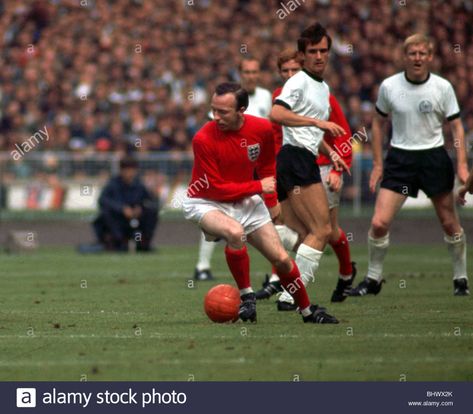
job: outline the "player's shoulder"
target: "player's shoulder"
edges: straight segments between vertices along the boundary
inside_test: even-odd
[[[196,143],[201,143],[206,141],[210,139],[215,135],[216,129],[216,121],[212,120],[207,122],[197,131],[193,138],[193,142]]]
[[[386,78],[382,81],[381,86],[388,87],[395,87],[400,84],[399,83],[404,81],[404,76],[405,76],[404,72],[399,72],[397,73],[392,75]]]
[[[430,75],[430,81],[436,85],[436,86],[444,89],[449,88],[453,88],[453,87],[450,81],[447,79],[437,74],[431,72]]]
[[[244,114],[245,120],[245,121],[250,128],[255,130],[259,130],[259,131],[267,129],[271,131],[272,131],[272,125],[270,121],[268,119],[255,116],[247,114]]]
[[[271,98],[271,93],[269,90],[262,87],[257,86],[255,89],[255,91],[258,96],[258,97],[265,98]]]

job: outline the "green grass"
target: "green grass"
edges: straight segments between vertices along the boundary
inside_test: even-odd
[[[377,297],[352,298],[341,304],[329,304],[329,297],[338,277],[334,254],[325,254],[315,286],[311,285],[310,292],[314,300],[327,306],[341,321],[340,325],[324,326],[305,325],[296,313],[278,313],[272,300],[258,303],[258,324],[213,324],[205,316],[202,306],[203,297],[212,284],[203,282],[194,287],[190,281],[197,248],[162,248],[157,255],[115,255],[80,256],[68,249],[47,249],[28,255],[0,255],[0,380],[99,380],[168,380],[177,381],[238,380],[291,381],[295,379],[339,381],[385,380],[430,381],[473,380],[473,310],[471,298],[453,297],[452,292],[450,261],[444,245],[422,246],[392,246],[386,261],[387,282]],[[253,285],[259,287],[268,266],[259,255],[252,252]],[[230,282],[221,247],[216,249],[214,269],[220,283]],[[366,248],[355,245],[352,256],[359,262],[360,276],[366,271]]]

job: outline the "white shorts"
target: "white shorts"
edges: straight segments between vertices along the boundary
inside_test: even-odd
[[[329,210],[339,206],[340,202],[341,193],[343,186],[343,175],[340,177],[341,181],[341,186],[340,191],[337,192],[331,191],[326,181],[329,174],[332,169],[332,165],[324,165],[320,166],[319,165],[322,182],[326,191],[329,206]]]
[[[260,195],[254,195],[253,196],[245,198],[237,202],[231,203],[220,202],[199,198],[186,198],[183,203],[184,217],[188,220],[192,221],[200,225],[202,220],[206,213],[215,210],[221,211],[228,216],[234,219],[242,225],[246,236],[271,221],[269,212],[265,205]],[[217,237],[208,234],[204,231],[206,240],[211,241],[216,239]]]

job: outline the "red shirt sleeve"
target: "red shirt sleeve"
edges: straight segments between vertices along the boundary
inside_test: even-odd
[[[260,179],[268,177],[275,177],[276,175],[275,143],[273,135],[272,127],[266,129],[262,142],[262,146],[260,155],[257,162],[256,169],[257,174]],[[277,203],[277,192],[267,194],[263,194],[263,196],[265,203],[268,208],[274,207]]]
[[[349,142],[352,135],[350,127],[336,98],[331,93],[329,99],[331,110],[329,121],[335,123],[340,126],[345,130],[345,134],[337,137],[333,137],[327,133],[324,136],[324,140],[328,143],[330,147],[334,148],[337,154],[341,157],[348,167],[351,167],[352,161],[352,144]],[[319,165],[327,165],[331,163],[330,159],[321,153],[318,159]],[[337,172],[333,171],[341,176],[342,171]]]
[[[188,189],[188,193],[189,197],[206,198],[212,200],[224,202],[232,202],[256,194],[262,193],[262,187],[260,181],[253,180],[246,182],[232,182],[222,180],[217,162],[217,155],[205,141],[205,137],[197,136],[193,140],[192,144],[194,155],[194,169],[191,182]],[[192,191],[192,189],[198,189],[198,191]]]

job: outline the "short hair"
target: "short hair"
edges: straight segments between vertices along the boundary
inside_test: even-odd
[[[304,59],[303,58],[298,51],[294,49],[289,48],[284,50],[278,55],[277,64],[279,70],[280,70],[283,64],[289,62],[290,60],[294,60],[302,66],[303,64]]]
[[[242,88],[240,84],[232,82],[225,82],[218,85],[215,90],[215,94],[218,96],[224,95],[230,93],[234,94],[236,101],[236,111],[243,107],[246,109],[249,104],[249,99],[248,92],[243,88]]]
[[[130,156],[126,156],[120,160],[119,167],[120,165],[120,170],[126,169],[129,168],[137,169],[138,167],[138,161],[134,158]]]
[[[298,46],[298,51],[304,53],[305,53],[307,46],[311,44],[316,44],[323,40],[324,37],[327,37],[328,47],[330,50],[332,41],[325,28],[321,24],[317,22],[303,30],[297,42]]]
[[[257,62],[259,66],[261,66],[260,61],[256,58],[249,56],[245,57],[239,62],[239,64],[238,68],[240,72],[242,71],[243,63],[244,62],[253,62],[251,61]]]
[[[409,46],[423,44],[427,46],[429,54],[433,53],[434,47],[434,45],[432,39],[428,36],[424,34],[416,33],[406,38],[404,42],[403,47],[404,53],[407,53]]]

